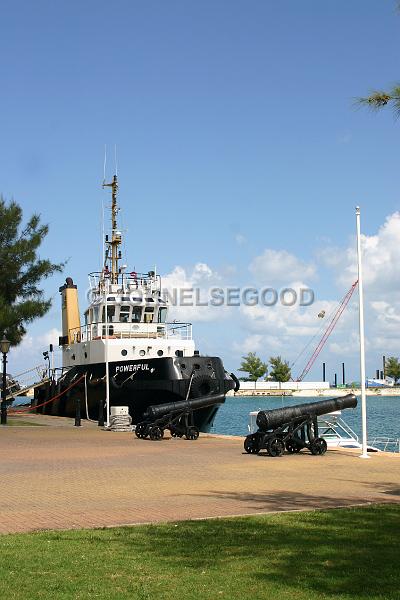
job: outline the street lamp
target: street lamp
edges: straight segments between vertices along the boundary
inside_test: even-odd
[[[6,372],[7,358],[7,354],[9,351],[11,342],[6,338],[5,334],[3,334],[3,338],[0,342],[0,350],[3,355],[3,371],[2,390],[1,413],[1,424],[6,426],[7,422],[7,407],[6,403],[7,393],[7,376]]]

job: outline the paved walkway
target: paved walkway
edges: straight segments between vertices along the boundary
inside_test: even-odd
[[[60,529],[111,526],[147,522],[262,513],[272,511],[324,508],[374,502],[400,502],[400,455],[375,454],[368,460],[359,459],[356,454],[349,451],[329,451],[324,457],[315,457],[305,452],[299,455],[285,455],[282,459],[243,454],[242,439],[201,436],[196,442],[170,438],[159,442],[138,440],[133,434],[104,432],[94,424],[85,422],[83,427],[75,429],[69,419],[28,416],[20,419],[52,425],[40,427],[0,427],[0,533],[19,532],[43,529]]]

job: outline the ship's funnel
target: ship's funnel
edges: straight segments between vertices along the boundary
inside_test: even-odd
[[[62,304],[62,337],[60,337],[60,345],[65,345],[80,341],[80,316],[79,311],[77,287],[73,282],[72,277],[67,277],[64,285],[59,288],[61,294]]]

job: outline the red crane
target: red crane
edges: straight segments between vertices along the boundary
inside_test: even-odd
[[[346,294],[337,309],[333,315],[329,324],[322,336],[318,344],[309,360],[301,373],[298,377],[296,381],[302,381],[309,371],[323,348],[326,342],[336,325],[339,319],[346,307],[349,302],[358,283],[358,280],[356,280]]]

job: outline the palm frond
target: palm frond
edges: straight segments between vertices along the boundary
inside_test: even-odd
[[[377,110],[387,105],[392,99],[391,94],[381,91],[374,91],[370,96],[358,98],[356,102],[359,104],[368,106],[371,110]]]
[[[372,110],[376,111],[388,105],[392,107],[396,117],[400,117],[400,85],[396,84],[389,92],[383,91],[373,91],[368,97],[364,97],[356,99],[356,104],[366,106]]]

